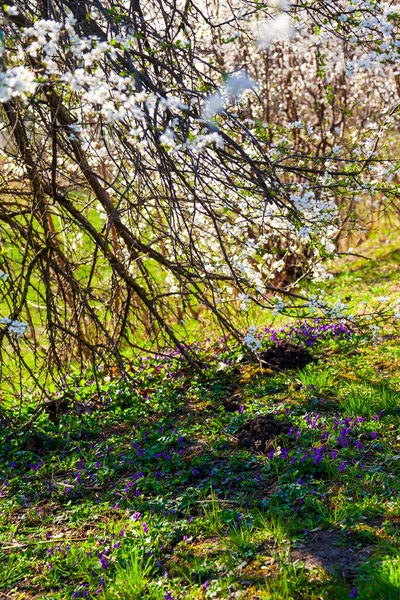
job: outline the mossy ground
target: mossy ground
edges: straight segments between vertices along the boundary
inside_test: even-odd
[[[198,348],[209,367],[201,378],[182,363],[141,360],[132,369],[130,388],[120,378],[116,370],[104,368],[82,380],[72,376],[61,385],[56,404],[25,427],[34,407],[24,406],[19,430],[2,415],[0,450],[0,598],[31,599],[103,598],[108,599],[200,599],[213,598],[276,599],[387,600],[400,598],[400,350],[397,332],[389,329],[374,343],[363,336],[328,336],[310,348],[316,361],[302,370],[268,370],[239,350],[229,351],[222,345]],[[335,266],[335,280],[326,285],[327,294],[348,297],[356,304],[372,295],[397,296],[399,251],[379,243],[369,248],[371,260],[353,258]],[[274,437],[270,451],[259,454],[239,445],[239,428],[257,415],[269,415],[290,425],[287,432]]]

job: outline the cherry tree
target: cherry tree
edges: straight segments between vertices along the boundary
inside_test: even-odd
[[[12,347],[31,374],[35,371],[16,341],[21,337],[47,370],[110,355],[123,369],[123,355],[131,349],[173,347],[196,365],[187,330],[188,318],[215,324],[235,338],[245,341],[253,351],[259,344],[252,321],[255,311],[319,314],[343,319],[344,305],[329,306],[318,297],[306,298],[298,290],[298,282],[307,277],[318,281],[327,277],[323,262],[337,252],[339,240],[366,216],[366,200],[373,211],[383,204],[397,207],[397,64],[399,53],[397,3],[373,0],[236,2],[166,0],[161,2],[52,0],[10,1],[2,6],[1,71],[0,75],[1,129],[0,219],[1,235],[0,278],[8,313],[2,316],[0,332],[4,352]]]

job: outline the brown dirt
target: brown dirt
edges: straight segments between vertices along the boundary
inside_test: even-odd
[[[71,398],[68,397],[60,399],[54,399],[46,403],[44,407],[44,411],[48,414],[49,419],[56,424],[58,423],[62,415],[66,413],[70,409],[71,405]]]
[[[223,403],[223,405],[227,413],[228,412],[232,413],[234,412],[238,412],[240,408],[240,404],[233,402],[232,402],[227,401]]]
[[[226,397],[222,401],[224,407],[227,412],[235,412],[239,411],[241,404],[242,397],[241,394],[241,390],[237,388],[233,385],[228,387]]]
[[[247,448],[259,454],[266,453],[271,450],[273,446],[272,442],[283,433],[287,433],[290,427],[290,423],[279,421],[272,415],[270,416],[258,416],[244,424],[237,434],[237,437],[239,441],[239,446]]]
[[[272,346],[260,354],[259,357],[262,363],[273,368],[281,370],[286,369],[292,369],[303,368],[308,364],[314,361],[313,357],[307,349],[301,346],[297,346],[287,342],[283,342],[278,345]]]
[[[105,441],[112,437],[121,437],[125,436],[130,432],[132,432],[133,428],[132,424],[126,422],[122,422],[117,424],[108,426],[103,429],[96,437],[99,441]],[[131,434],[134,436],[134,433]]]
[[[302,546],[293,550],[291,556],[293,560],[304,562],[307,569],[314,569],[320,567],[324,568],[328,573],[333,574],[337,572],[346,579],[350,577],[354,570],[358,565],[367,560],[372,548],[368,546],[361,548],[356,547],[352,538],[344,539],[338,532],[332,531],[322,531],[314,534],[312,538]]]

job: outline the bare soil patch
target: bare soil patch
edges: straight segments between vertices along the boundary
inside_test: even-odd
[[[305,347],[292,344],[288,342],[283,342],[278,345],[270,347],[259,355],[261,362],[270,367],[281,370],[286,369],[302,369],[308,364],[314,361],[314,358],[309,351]]]
[[[304,546],[295,548],[292,552],[291,556],[293,560],[304,562],[307,569],[313,569],[321,567],[331,574],[338,573],[345,579],[350,578],[358,565],[367,560],[372,551],[372,547],[368,546],[360,548],[355,545],[351,537],[348,539],[343,538],[338,532],[332,531],[322,531],[313,535],[312,539],[304,544]]]

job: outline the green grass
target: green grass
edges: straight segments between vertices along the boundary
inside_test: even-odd
[[[146,596],[150,599],[157,600],[162,598],[162,589],[155,587],[151,589],[151,583],[156,571],[155,565],[151,558],[144,559],[140,557],[138,549],[136,548],[130,552],[126,552],[119,563],[115,565],[115,580],[107,593],[109,598],[119,598],[123,597],[129,600],[134,600]]]
[[[370,417],[378,413],[382,412],[393,415],[398,414],[400,403],[400,392],[390,387],[384,382],[376,385],[372,385],[368,383],[362,382],[361,384],[350,384],[346,390],[345,386],[342,391],[343,395],[341,403],[345,412],[350,415],[354,414],[365,417]]]
[[[17,429],[6,418],[15,416],[16,407],[4,407],[0,430],[0,597],[22,600],[36,598],[55,600],[78,598],[161,600],[165,599],[324,600],[362,599],[387,600],[399,598],[400,498],[399,422],[400,350],[396,331],[387,329],[378,343],[361,336],[345,339],[327,339],[311,348],[316,361],[300,371],[269,372],[239,350],[222,351],[217,343],[202,354],[209,367],[203,376],[194,375],[183,363],[169,368],[153,359],[136,362],[130,386],[107,369],[83,378],[71,374],[56,399],[70,398],[69,410],[36,416],[26,428],[36,406],[25,401]],[[398,260],[397,253],[375,250],[382,263],[350,259],[337,267],[336,282],[327,284],[327,293],[344,294],[351,287],[355,306],[371,289],[392,295]],[[273,438],[266,453],[253,452],[238,443],[241,425],[258,415],[268,415],[291,426],[289,432]],[[77,414],[74,402],[86,405],[87,413]],[[329,549],[332,569],[323,554]],[[237,404],[227,410],[227,400]],[[385,282],[379,271],[390,275]]]
[[[308,365],[303,369],[298,371],[297,377],[304,386],[314,388],[321,392],[330,388],[334,387],[335,382],[334,377],[334,372],[330,369],[325,369],[320,366],[322,365]]]

